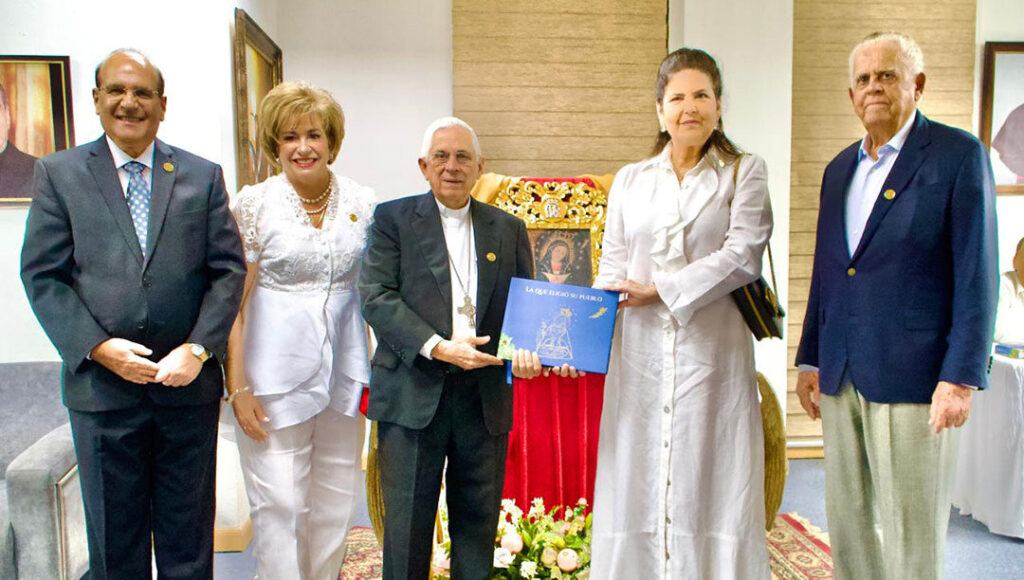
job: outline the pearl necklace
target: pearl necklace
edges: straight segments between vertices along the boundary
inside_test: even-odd
[[[329,178],[327,187],[323,193],[319,196],[315,198],[306,198],[296,192],[301,201],[309,205],[313,205],[322,202],[326,198],[327,198],[331,191],[332,179]]]

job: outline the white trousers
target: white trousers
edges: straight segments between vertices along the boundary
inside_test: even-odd
[[[351,524],[360,468],[359,459],[364,437],[365,421],[363,417],[349,417],[330,409],[326,409],[303,423],[270,432],[268,441],[258,443],[239,432],[238,445],[249,502],[254,532],[254,553],[260,580],[336,580],[343,560],[345,539]]]

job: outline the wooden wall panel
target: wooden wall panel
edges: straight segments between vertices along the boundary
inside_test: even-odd
[[[476,129],[486,159],[485,170],[512,175],[541,176],[572,176],[585,173],[614,173],[623,165],[647,157],[658,127],[654,107],[654,85],[657,68],[667,51],[667,1],[643,0],[624,2],[617,0],[453,0],[453,55],[454,113]]]
[[[864,130],[852,109],[847,91],[849,84],[848,64],[849,52],[864,36],[875,31],[897,30],[909,34],[921,45],[925,60],[926,84],[920,108],[929,118],[970,130],[973,110],[976,0],[894,0],[889,2],[845,0],[794,0],[794,31],[790,240],[790,287],[788,333],[790,362],[794,360],[805,310],[813,257],[820,181],[825,166],[842,149],[863,136]],[[820,423],[811,421],[800,406],[794,391],[797,371],[790,370],[787,400],[787,438],[791,443],[820,444]]]

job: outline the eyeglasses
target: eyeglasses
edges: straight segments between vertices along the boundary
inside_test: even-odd
[[[100,90],[106,95],[113,98],[124,97],[130,95],[136,100],[140,100],[144,101],[153,99],[159,97],[159,93],[155,90],[143,87],[139,87],[129,88],[122,85],[113,84],[104,86]]]
[[[429,160],[432,165],[439,166],[447,164],[451,156],[448,152],[439,150],[432,153]],[[467,152],[463,151],[460,151],[455,154],[456,163],[461,166],[468,166],[473,164],[474,160],[474,156]]]

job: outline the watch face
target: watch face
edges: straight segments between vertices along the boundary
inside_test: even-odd
[[[193,355],[202,359],[206,353],[205,348],[198,344],[192,344],[190,348]]]

